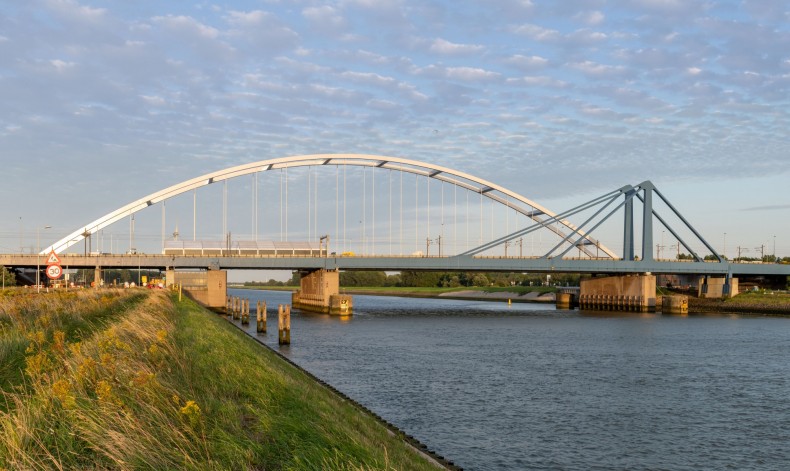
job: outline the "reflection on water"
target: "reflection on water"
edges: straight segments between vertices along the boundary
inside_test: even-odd
[[[354,296],[354,317],[342,318],[292,311],[292,346],[277,347],[276,305],[290,302],[290,293],[231,290],[233,295],[266,300],[269,307],[269,333],[262,339],[303,367],[466,469],[788,469],[790,465],[790,401],[790,319],[728,316],[663,316],[655,314],[556,311],[551,305],[364,296]],[[247,331],[256,336],[253,322]]]

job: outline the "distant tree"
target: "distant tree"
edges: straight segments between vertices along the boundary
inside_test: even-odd
[[[473,275],[472,282],[473,286],[480,287],[490,286],[489,285],[490,283],[488,279],[485,274],[480,273]]]
[[[401,274],[401,286],[408,287],[436,287],[441,286],[441,278],[444,274],[440,272],[403,271]]]
[[[680,260],[693,260],[694,258],[692,255],[684,253],[680,253],[677,255],[677,259]]]
[[[4,286],[9,287],[16,285],[16,278],[14,273],[9,270],[7,270],[4,266],[0,266],[0,280],[2,280],[0,287],[4,285]]]
[[[294,271],[293,270],[291,279],[286,282],[286,285],[291,286],[300,286],[301,282],[301,276],[299,271],[297,270],[298,271]]]
[[[340,273],[340,285],[346,287],[379,287],[384,286],[387,278],[387,275],[382,271],[344,271]]]

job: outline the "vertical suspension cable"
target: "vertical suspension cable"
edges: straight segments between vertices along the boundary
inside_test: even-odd
[[[420,249],[418,230],[418,186],[419,188],[418,176],[419,175],[415,174],[415,253],[419,251]]]
[[[227,195],[228,197],[227,190],[227,179],[223,181],[223,213],[222,217],[223,229],[223,238],[227,238]]]
[[[469,230],[470,224],[469,200],[470,191],[468,189],[466,192],[466,213],[465,211],[466,218],[466,222],[465,226],[466,232],[466,246],[465,250],[469,250],[470,248]]]
[[[334,238],[336,244],[338,240],[339,220],[339,167],[340,166],[336,165],[336,198],[335,225]]]
[[[196,205],[197,201],[196,194],[197,189],[194,189],[193,192],[193,241],[196,241]]]
[[[162,203],[162,236],[161,234],[162,240],[162,253],[164,253],[165,236],[166,216],[166,200],[163,200]]]
[[[403,177],[404,173],[402,170],[400,173],[400,193],[399,191],[400,206],[399,241],[399,251],[400,255],[403,255],[404,240],[403,239]]]
[[[283,229],[284,227],[283,223],[284,219],[283,220],[284,215],[283,208],[283,188],[284,184],[283,177],[283,168],[281,168],[280,175],[280,192],[279,196],[280,204],[280,241],[283,241],[283,235],[284,233]]]
[[[256,201],[256,173],[252,174],[251,195],[251,239],[256,240],[255,234],[256,230],[256,209],[255,205]]]
[[[427,237],[431,237],[431,219],[430,212],[431,208],[430,191],[431,178],[429,176],[427,179],[427,194],[426,192],[427,198]]]
[[[479,241],[478,245],[482,245],[483,241],[483,221],[484,223],[483,214],[483,189],[481,186],[480,191],[480,232]]]
[[[375,168],[371,168],[372,190],[372,202],[371,206],[372,212],[371,238],[371,253],[374,254],[376,253],[376,244],[375,246],[376,239],[376,235],[375,230],[376,226],[375,211],[375,177],[376,173]]]
[[[254,181],[255,183],[255,240],[257,244],[259,237],[259,173],[261,172],[256,172]]]
[[[494,239],[494,211],[495,209],[494,204],[495,204],[493,199],[491,199],[490,202],[491,209],[490,210],[490,229],[491,239],[489,240],[493,241]]]
[[[457,204],[457,185],[458,184],[454,183],[454,192],[453,215],[453,224],[454,228],[453,237],[453,253],[456,254],[458,253],[457,246],[457,215],[458,211]]]
[[[346,195],[347,188],[346,183],[346,171],[347,165],[344,164],[343,179],[344,185],[343,198],[344,196],[343,219],[343,251],[345,252],[347,251],[346,242],[347,241],[346,234],[346,220],[347,222],[346,216],[347,212]]]
[[[389,169],[388,175],[389,197],[388,196],[389,213],[388,218],[389,216],[389,252],[388,250],[389,255],[392,255],[392,195],[392,180],[391,182],[392,169]]]
[[[366,169],[364,166],[362,169],[363,184],[362,187],[363,198],[362,217],[362,238],[361,236],[362,247],[361,251],[363,254],[367,254],[366,239]]]
[[[307,196],[307,211],[306,213],[308,225],[308,232],[307,236],[308,240],[312,240],[312,231],[311,233],[312,213],[311,209],[312,201],[312,188],[311,181],[312,167],[308,165],[308,174],[307,185],[308,189]]]
[[[440,197],[441,202],[440,223],[441,223],[440,232],[439,246],[440,254],[441,256],[441,244],[444,237],[444,186],[442,181],[439,181],[441,194],[441,199]]]
[[[314,189],[313,194],[314,202],[313,206],[314,214],[314,223],[313,225],[315,234],[314,235],[315,238],[319,238],[318,223],[317,224],[318,204],[318,196],[317,198],[318,190],[318,170],[317,168],[313,179]]]
[[[288,231],[288,182],[289,184],[288,177],[288,168],[286,165],[285,170],[285,238],[286,242],[289,238]]]

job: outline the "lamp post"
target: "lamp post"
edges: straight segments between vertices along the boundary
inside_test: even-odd
[[[40,293],[40,234],[40,230],[42,229],[46,230],[51,228],[51,225],[47,225],[42,228],[37,226],[37,249],[36,253],[37,263],[36,277],[37,293]]]

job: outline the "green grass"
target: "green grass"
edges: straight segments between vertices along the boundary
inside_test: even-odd
[[[200,399],[206,413],[207,446],[209,454],[232,468],[241,469],[433,469],[430,465],[373,419],[316,383],[310,378],[215,315],[210,314],[190,303],[180,305],[175,339],[180,350],[193,361],[174,380],[191,385],[192,396]]]
[[[11,374],[3,377],[3,395],[9,407],[0,411],[0,469],[435,469],[429,462],[369,416],[332,393],[222,319],[187,300],[179,303],[163,292],[134,290],[111,296],[88,290],[77,299],[50,297],[20,298],[2,305],[4,339],[17,339],[0,345],[1,351],[24,352],[16,370],[24,372],[21,380]]]
[[[790,294],[782,293],[783,294],[776,293],[770,290],[763,290],[755,292],[751,291],[739,294],[735,297],[726,299],[725,303],[735,306],[742,305],[746,306],[755,305],[778,307],[785,307],[790,308]]]

